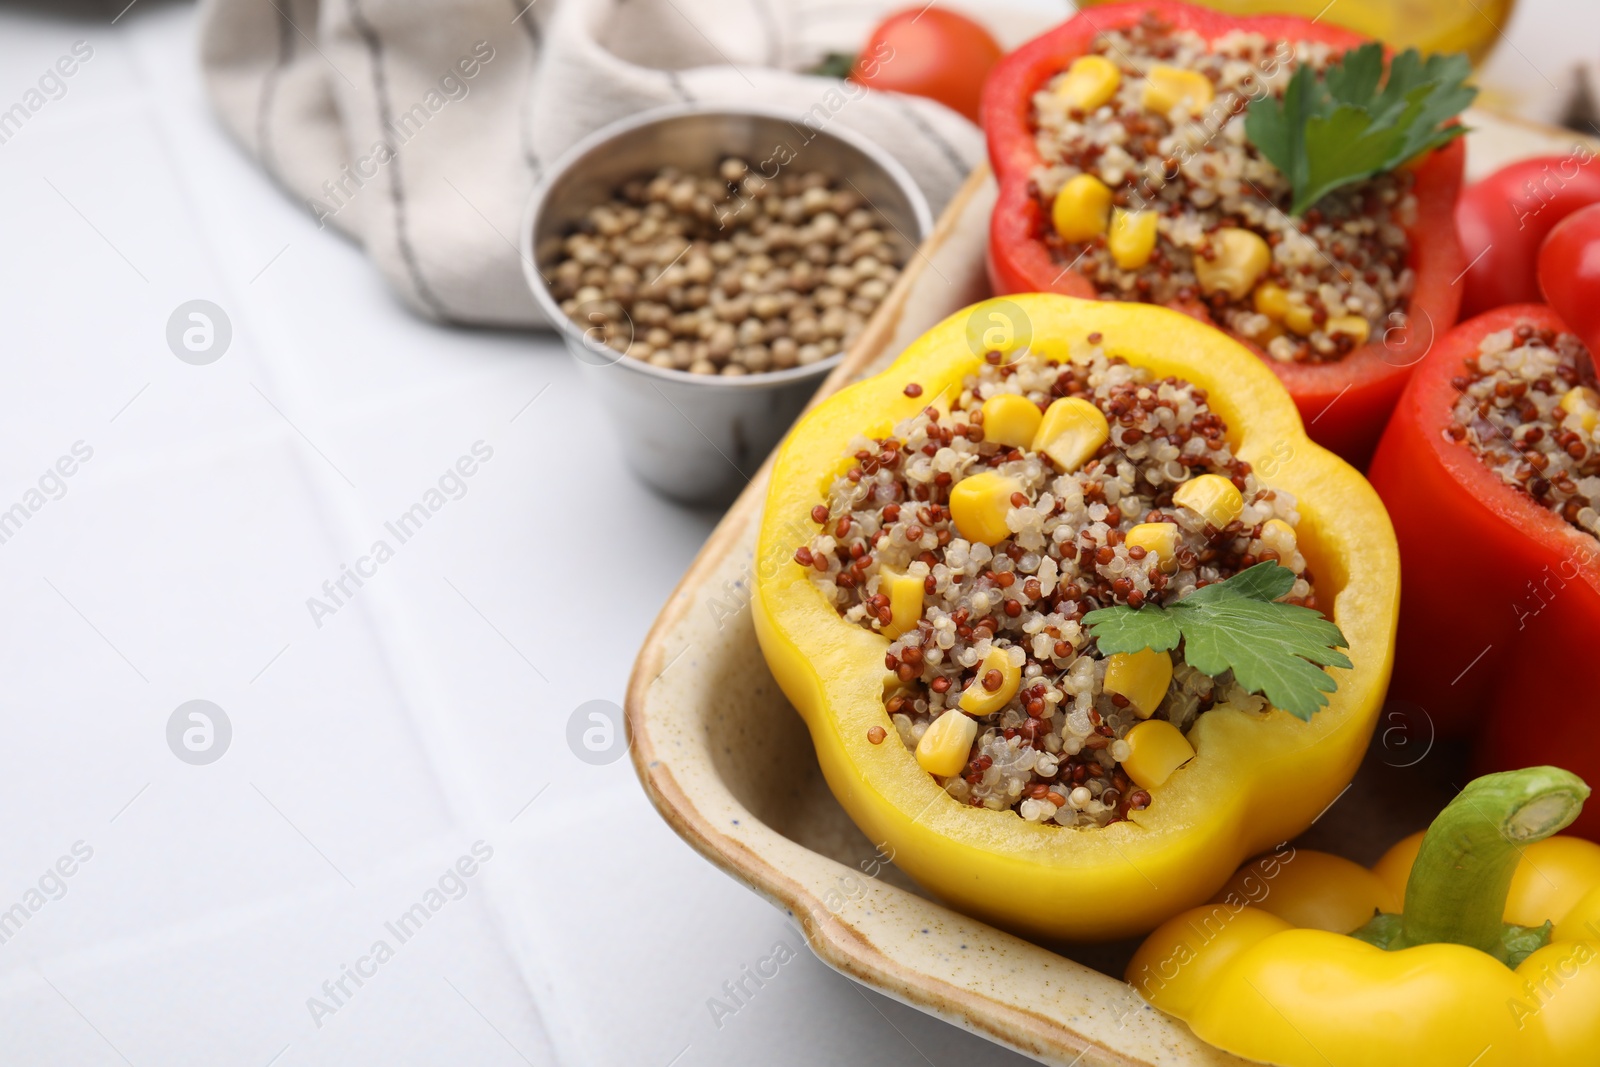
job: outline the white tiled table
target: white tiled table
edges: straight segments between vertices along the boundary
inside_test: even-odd
[[[0,911],[17,902],[79,840],[93,855],[0,946],[0,1063],[19,1064],[429,1064],[1000,1063],[1013,1056],[854,986],[813,959],[781,914],[716,871],[675,838],[648,805],[626,760],[590,767],[568,751],[566,719],[585,700],[619,700],[637,643],[716,517],[668,505],[634,484],[567,356],[547,337],[435,329],[395,303],[354,247],[316,225],[239,154],[209,115],[194,66],[193,8],[145,0],[111,27],[112,10],[0,9],[0,98],[5,108],[78,39],[94,56],[0,151],[0,291],[6,364],[0,399],[0,512],[12,505],[80,439],[93,455],[0,546]],[[229,351],[207,367],[179,362],[164,339],[171,311],[197,297],[222,306],[234,329]],[[166,745],[167,717],[192,698],[219,704],[234,729],[227,755],[211,765],[187,766]],[[403,545],[384,530],[480,440],[494,455]],[[404,944],[388,928],[480,839],[494,856]],[[798,954],[749,1004],[715,1022],[706,1001],[782,940]],[[396,553],[319,627],[305,602],[382,537]],[[334,1000],[321,990],[384,939],[395,951],[371,976]]]
[[[651,810],[625,760],[591,767],[568,751],[566,719],[585,700],[620,700],[633,650],[716,517],[668,505],[634,484],[568,358],[547,337],[435,329],[402,310],[353,247],[315,224],[241,156],[210,117],[194,66],[192,8],[146,0],[110,26],[111,9],[0,8],[0,110],[79,39],[95,51],[67,86],[0,149],[0,303],[5,359],[0,401],[0,513],[19,501],[80,440],[93,454],[0,544],[0,910],[23,905],[21,932],[0,926],[0,1064],[630,1064],[1001,1064],[1017,1057],[848,983],[814,960],[782,916],[691,853]],[[222,306],[234,329],[227,354],[207,367],[179,362],[164,340],[169,314],[193,298]],[[234,731],[225,757],[199,767],[178,760],[165,740],[169,715],[193,698],[220,705]],[[480,440],[494,455],[403,545],[384,530]],[[388,928],[480,839],[494,855],[404,942]],[[318,626],[305,602],[384,537],[395,556]],[[717,1020],[707,1002],[781,941],[798,954],[747,1004]],[[59,882],[44,874],[76,845],[93,855]],[[395,951],[381,965],[362,961],[381,938]],[[348,965],[371,975],[328,995]]]

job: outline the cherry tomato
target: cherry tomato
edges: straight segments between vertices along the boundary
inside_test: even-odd
[[[877,26],[858,56],[849,76],[853,82],[875,89],[911,94],[936,100],[974,121],[978,121],[981,90],[990,70],[1004,53],[986,29],[967,17],[947,9],[931,6],[908,9],[889,16]]]
[[[1507,166],[1464,190],[1455,216],[1463,249],[1470,265],[1464,278],[1463,320],[1502,305],[1540,301],[1535,272],[1540,244],[1555,225],[1575,210],[1600,201],[1600,163],[1591,149],[1577,144],[1567,155],[1529,158]]]
[[[1540,251],[1538,259],[1538,281],[1546,300],[1560,317],[1583,341],[1592,353],[1600,352],[1600,202],[1571,213],[1551,230]]]

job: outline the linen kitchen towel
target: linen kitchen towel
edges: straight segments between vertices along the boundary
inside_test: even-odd
[[[211,99],[226,126],[267,172],[321,222],[358,240],[391,286],[419,313],[444,322],[526,327],[542,323],[522,277],[518,244],[523,211],[543,168],[584,135],[628,114],[674,102],[762,105],[794,112],[814,127],[836,122],[885,146],[915,175],[936,212],[984,155],[977,127],[937,103],[801,73],[831,51],[858,48],[874,22],[896,4],[824,0],[202,0],[200,39],[202,65]],[[989,4],[983,17],[1010,31],[1000,36],[1007,45],[1051,20],[1037,9],[1003,20]]]

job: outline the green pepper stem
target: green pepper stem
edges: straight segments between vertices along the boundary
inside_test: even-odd
[[[1575,820],[1591,790],[1581,779],[1568,771],[1546,766],[1487,775],[1474,780],[1442,811],[1426,832],[1407,884],[1401,929],[1391,948],[1442,942],[1467,945],[1500,957],[1503,952],[1503,915],[1510,885],[1524,845],[1552,836]]]

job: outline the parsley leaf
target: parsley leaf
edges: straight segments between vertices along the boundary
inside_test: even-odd
[[[1083,618],[1102,653],[1108,655],[1120,652],[1136,652],[1147,648],[1156,651],[1168,651],[1177,647],[1182,636],[1178,621],[1166,610],[1152,605],[1136,610],[1123,605],[1091,611]]]
[[[1336,683],[1322,667],[1352,667],[1351,660],[1337,649],[1349,646],[1340,629],[1311,608],[1278,602],[1295,585],[1295,574],[1273,561],[1256,565],[1224,581],[1205,586],[1172,605],[1135,608],[1120,605],[1091,612],[1083,618],[1101,653],[1174,650],[1182,640],[1185,662],[1213,678],[1229,670],[1244,689],[1265,696],[1273,705],[1306,721],[1329,701],[1325,694],[1335,691]]]
[[[1362,108],[1341,104],[1325,118],[1313,119],[1307,126],[1308,148],[1303,183],[1296,187],[1292,213],[1300,214],[1334,189],[1385,170],[1387,161],[1399,153],[1404,137],[1395,127],[1375,127],[1372,116]],[[1333,147],[1317,152],[1316,147],[1323,144]]]
[[[1330,191],[1392,169],[1423,152],[1443,146],[1466,131],[1465,127],[1443,125],[1469,106],[1478,91],[1464,83],[1471,73],[1470,61],[1462,54],[1421,56],[1414,48],[1398,54],[1390,62],[1385,80],[1382,45],[1370,43],[1348,52],[1319,74],[1306,64],[1296,68],[1281,98],[1269,94],[1250,103],[1245,119],[1245,133],[1257,150],[1286,176],[1293,190],[1291,213],[1299,216]]]

